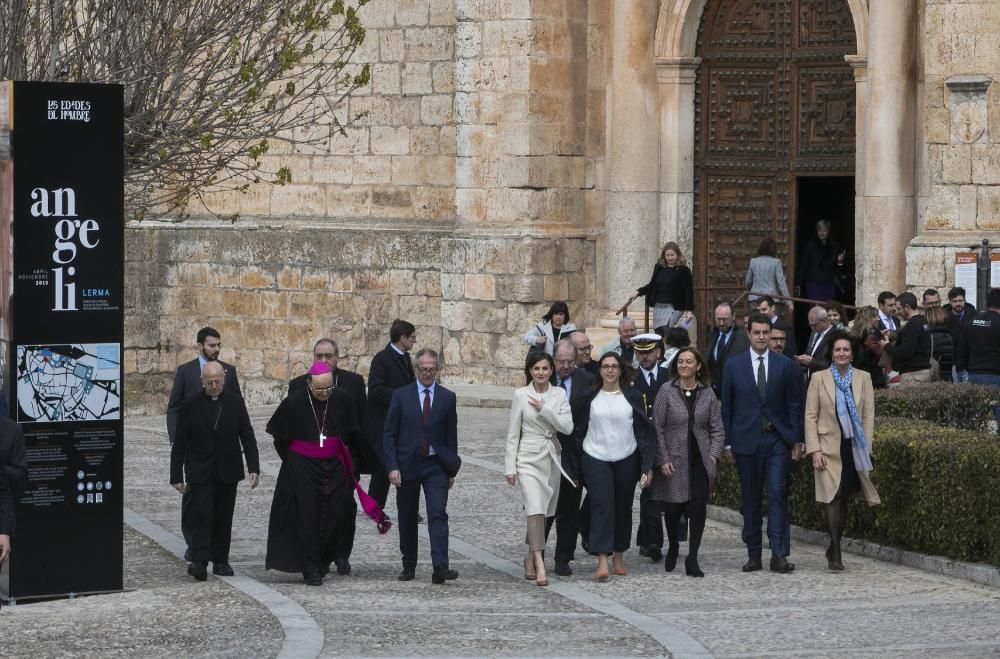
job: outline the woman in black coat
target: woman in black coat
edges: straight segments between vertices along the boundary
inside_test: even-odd
[[[679,247],[676,242],[668,242],[662,247],[660,259],[656,264],[649,282],[644,286],[637,289],[628,301],[629,305],[640,296],[645,296],[647,306],[653,309],[653,327],[660,336],[664,336],[667,329],[675,326],[678,322],[689,321],[693,316],[694,302],[692,273],[685,263]]]
[[[595,579],[603,582],[609,578],[608,554],[612,555],[615,575],[627,575],[622,554],[629,548],[632,531],[632,509],[636,484],[641,480],[641,487],[648,487],[652,481],[652,468],[655,455],[655,434],[646,414],[642,395],[629,384],[625,363],[617,353],[607,352],[599,360],[601,380],[587,396],[578,399],[573,409],[574,429],[573,442],[590,502],[589,553],[598,557]]]

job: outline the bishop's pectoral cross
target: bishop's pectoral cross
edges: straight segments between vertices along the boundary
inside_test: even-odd
[[[324,448],[324,442],[326,438],[326,436],[322,431],[319,436],[319,444],[320,448]]]

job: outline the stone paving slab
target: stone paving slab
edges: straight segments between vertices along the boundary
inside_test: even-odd
[[[590,579],[595,561],[578,550],[572,578],[550,577],[553,586],[542,589],[522,579],[524,520],[519,491],[502,481],[503,447],[510,388],[462,392],[463,400],[494,400],[490,407],[460,408],[460,450],[467,461],[450,495],[451,563],[461,578],[440,587],[430,583],[429,546],[424,528],[416,581],[396,582],[400,566],[397,534],[379,536],[369,520],[360,516],[351,577],[328,577],[323,587],[306,587],[299,576],[263,570],[268,511],[279,462],[263,429],[270,407],[251,410],[261,450],[264,476],[257,490],[239,487],[232,560],[243,579],[300,607],[319,636],[315,653],[292,653],[282,631],[314,633],[289,622],[280,607],[273,611],[221,578],[198,584],[186,575],[184,563],[132,529],[126,529],[127,593],[20,605],[0,611],[0,657],[78,656],[322,656],[581,657],[585,656],[970,657],[1000,656],[1000,589],[858,556],[847,556],[845,573],[828,573],[820,546],[793,542],[794,575],[739,572],[745,554],[737,526],[710,521],[700,556],[706,579],[683,577],[683,565],[670,575],[632,550],[625,556],[630,574],[599,585]],[[167,484],[168,451],[163,416],[127,420],[126,467],[127,507],[158,528],[157,535],[178,540],[180,498]],[[395,514],[393,495],[386,512]]]

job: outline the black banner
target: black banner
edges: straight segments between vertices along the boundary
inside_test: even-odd
[[[9,315],[12,325],[9,378],[13,416],[24,430],[30,481],[18,498],[9,587],[11,599],[121,590],[123,586],[123,434],[122,383],[123,297],[123,94],[121,86],[14,82],[10,86],[13,181],[13,298]]]

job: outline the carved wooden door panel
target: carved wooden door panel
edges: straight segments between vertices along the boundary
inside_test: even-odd
[[[696,81],[695,130],[694,270],[700,318],[710,318],[712,308],[720,301],[735,299],[743,290],[747,266],[764,238],[775,238],[791,286],[795,269],[795,181],[799,176],[853,175],[855,146],[855,86],[852,70],[843,57],[856,51],[855,31],[847,0],[709,0],[699,28],[698,56],[702,58]]]

